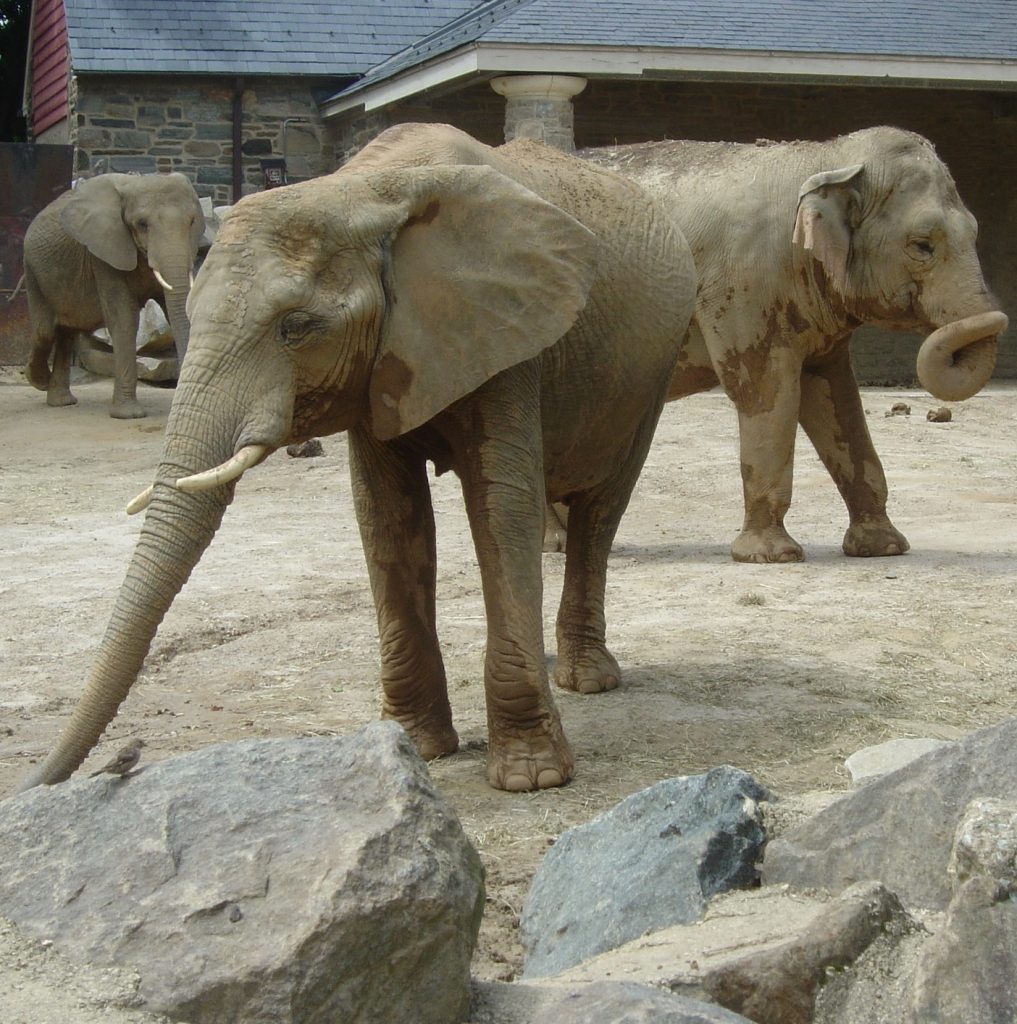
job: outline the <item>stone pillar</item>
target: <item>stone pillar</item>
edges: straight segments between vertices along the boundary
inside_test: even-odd
[[[575,148],[572,98],[585,88],[587,80],[581,77],[558,75],[517,75],[497,77],[491,81],[492,89],[506,98],[505,141],[518,137],[534,139],[572,153]]]

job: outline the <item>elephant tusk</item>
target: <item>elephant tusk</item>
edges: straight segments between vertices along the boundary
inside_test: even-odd
[[[151,502],[154,489],[154,484],[148,487],[130,501],[126,507],[126,513],[129,515],[134,515],[144,510]]]
[[[189,289],[193,288],[194,282],[194,275],[193,271],[189,271]]]
[[[157,269],[153,268],[154,275],[159,283],[165,291],[171,292],[175,289],[164,278]]]
[[[173,486],[187,493],[194,493],[209,490],[238,478],[248,469],[264,458],[271,451],[267,445],[253,444],[244,447],[231,458],[220,465],[201,473],[178,479]]]

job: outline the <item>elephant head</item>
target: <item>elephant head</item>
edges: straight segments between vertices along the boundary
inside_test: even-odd
[[[864,156],[864,160],[810,175],[801,185],[793,235],[794,242],[822,267],[836,301],[861,322],[908,330],[919,328],[931,331],[919,351],[917,370],[923,386],[939,400],[958,401],[972,396],[988,381],[994,369],[998,335],[1007,329],[1008,318],[996,308],[983,278],[976,251],[977,222],[961,201],[952,177],[927,139],[895,129],[875,129],[849,136],[846,154]],[[880,144],[872,145],[867,135],[880,132]]]
[[[156,483],[133,508],[149,506],[138,544],[82,698],[57,746],[21,788],[66,779],[87,756],[131,688],[159,623],[215,533],[240,474],[284,444],[353,427],[370,430],[380,439],[392,439],[419,426],[502,370],[538,354],[565,334],[583,307],[593,278],[594,237],[577,220],[485,165],[345,172],[247,197],[235,206],[201,268],[190,296],[191,346],[176,388]]]
[[[192,271],[205,228],[205,222],[199,199],[187,178],[180,173],[143,175],[105,174],[81,182],[59,216],[64,229],[98,259],[119,270],[129,272],[137,268],[139,254],[148,265],[164,290],[168,317],[181,362],[188,344],[189,330],[185,308],[192,278]]]

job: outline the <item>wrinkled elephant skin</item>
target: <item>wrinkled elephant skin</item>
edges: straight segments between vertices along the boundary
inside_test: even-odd
[[[902,555],[910,545],[888,518],[886,478],[870,438],[850,362],[849,341],[854,328],[864,324],[932,334],[919,353],[918,372],[922,384],[939,400],[960,401],[976,393],[992,375],[997,337],[1008,325],[987,291],[976,253],[976,222],[959,197],[950,173],[925,138],[882,126],[821,143],[761,143],[757,145],[692,142],[659,142],[585,151],[582,156],[641,181],[667,203],[692,246],[702,286],[688,343],[670,380],[669,400],[721,385],[738,409],[745,519],[731,552],[738,561],[768,562],[800,561],[803,551],[783,527],[791,501],[794,443],[798,423],[804,428],[841,493],[850,517],[842,548],[850,556]]]
[[[148,300],[155,299],[166,313],[181,362],[188,344],[188,322],[185,308],[198,249],[206,227],[198,196],[184,174],[106,174],[87,179],[52,202],[34,218],[24,238],[26,292],[35,336],[25,374],[32,385],[46,392],[49,406],[65,406],[77,403],[70,389],[70,369],[74,339],[77,331],[91,331],[106,324],[114,352],[114,386],[111,415],[122,420],[146,415],[136,396],[137,365],[135,348],[140,311]]]
[[[152,487],[134,505],[148,508],[141,536],[83,696],[56,747],[23,787],[65,779],[82,762],[130,691],[159,623],[216,530],[240,476],[281,445],[348,430],[353,495],[378,616],[384,715],[401,723],[426,758],[452,753],[458,747],[437,633],[435,529],[426,464],[455,472],[461,481],[483,585],[488,633],[484,670],[489,732],[488,779],[496,787],[515,791],[561,785],[572,775],[573,759],[552,697],[543,650],[541,559],[544,494],[568,503],[571,513],[564,588],[557,622],[557,684],[590,693],[617,686],[619,669],[605,642],[604,597],[608,552],[655,430],[670,374],[693,312],[696,280],[689,246],[658,202],[631,181],[531,141],[517,141],[494,150],[447,126],[406,125],[387,130],[334,175],[246,197],[232,209],[196,278],[189,305],[192,335],[169,417],[163,458]]]

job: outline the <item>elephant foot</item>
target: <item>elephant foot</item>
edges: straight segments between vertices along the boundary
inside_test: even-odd
[[[47,405],[51,407],[63,407],[75,405],[79,402],[69,389],[51,389],[47,391]]]
[[[457,752],[459,748],[459,737],[453,726],[448,722],[422,722],[418,720],[401,720],[397,715],[383,714],[384,718],[393,720],[400,724],[413,741],[421,757],[428,761]]]
[[[567,783],[572,776],[574,760],[572,751],[556,716],[542,724],[523,731],[516,728],[501,730],[492,725],[490,729],[487,780],[492,787],[511,792],[521,792],[558,787]]]
[[[785,531],[782,525],[772,525],[763,529],[744,529],[732,544],[731,553],[734,561],[756,563],[779,563],[798,562],[804,560],[803,548]]]
[[[871,521],[852,523],[844,535],[843,548],[846,555],[853,557],[879,557],[904,555],[911,547],[904,535],[897,530],[887,518],[883,517],[877,521]]]
[[[110,408],[110,417],[118,419],[137,419],[146,417],[147,413],[143,406],[135,399],[120,399],[114,401]]]
[[[29,384],[39,391],[48,391],[51,373],[46,357],[30,359],[24,370],[24,375]]]
[[[605,647],[589,648],[578,654],[563,655],[562,650],[563,645],[559,645],[559,654],[554,675],[555,684],[560,688],[582,694],[588,694],[604,692],[618,688],[621,676],[621,672],[616,660]]]

